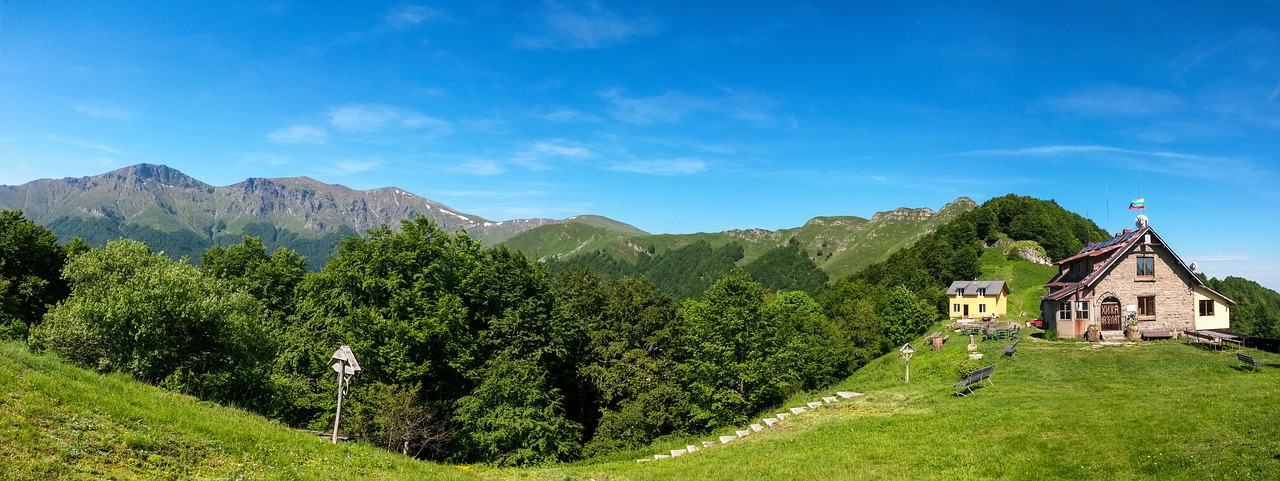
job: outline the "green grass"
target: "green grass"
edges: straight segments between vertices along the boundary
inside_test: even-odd
[[[1277,479],[1280,471],[1280,355],[1253,353],[1269,365],[1258,372],[1240,368],[1232,351],[1206,351],[1174,341],[1145,342],[1137,345],[1097,347],[1083,342],[1050,342],[1024,337],[1014,359],[998,357],[1009,341],[979,342],[986,358],[974,367],[994,362],[993,385],[961,399],[951,395],[968,339],[954,335],[941,352],[921,351],[912,360],[911,383],[902,383],[903,363],[891,355],[870,364],[836,388],[863,392],[867,395],[815,413],[789,418],[782,429],[755,435],[724,446],[673,459],[641,463],[631,460],[543,469],[548,475],[603,479],[708,479],[713,480],[862,479]],[[684,445],[674,443],[649,450],[650,454]],[[793,404],[818,397],[816,393]]]
[[[472,468],[423,463],[361,443],[330,444],[324,439],[296,431],[244,411],[222,407],[137,383],[125,376],[96,374],[63,364],[55,358],[30,354],[22,344],[10,343],[0,347],[0,457],[0,479],[19,480],[84,479],[480,479]],[[487,470],[480,473],[488,477],[502,476],[502,471]]]
[[[931,352],[917,339],[909,385],[902,382],[903,364],[894,354],[878,359],[843,382],[824,391],[796,396],[769,414],[844,389],[867,395],[787,420],[780,428],[679,458],[639,463],[635,459],[714,439],[715,435],[665,438],[647,449],[577,463],[519,470],[450,466],[419,462],[358,443],[333,444],[246,413],[143,386],[121,376],[104,376],[69,367],[54,359],[30,354],[19,344],[6,344],[0,354],[0,447],[0,479],[404,479],[651,480],[680,479],[739,480],[840,479],[1277,479],[1280,467],[1280,355],[1249,351],[1267,365],[1259,370],[1243,369],[1232,351],[1208,351],[1171,340],[1101,347],[1080,341],[1049,342],[1024,336],[1014,359],[998,357],[1009,341],[978,341],[985,360],[971,363],[966,358],[967,337],[954,334],[941,351]],[[961,399],[950,395],[960,369],[995,363],[991,385]]]

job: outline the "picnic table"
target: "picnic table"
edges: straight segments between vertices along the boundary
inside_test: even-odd
[[[1213,331],[1202,330],[1200,331],[1191,331],[1185,332],[1189,342],[1193,344],[1203,344],[1217,348],[1220,348],[1224,342],[1231,342],[1243,347],[1243,339],[1238,335]]]

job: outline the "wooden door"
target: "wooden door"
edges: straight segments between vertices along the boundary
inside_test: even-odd
[[[1107,299],[1100,305],[1100,322],[1102,330],[1121,330],[1121,307],[1119,301],[1112,299]]]

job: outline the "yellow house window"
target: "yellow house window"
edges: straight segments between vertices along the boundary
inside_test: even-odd
[[[1202,316],[1214,316],[1214,304],[1215,304],[1213,300],[1199,300],[1199,314]]]
[[[954,305],[953,303],[953,312],[960,312],[961,306],[959,303],[955,303]]]
[[[978,312],[981,313],[985,313],[986,311],[986,305],[984,304],[979,304],[979,307]]]

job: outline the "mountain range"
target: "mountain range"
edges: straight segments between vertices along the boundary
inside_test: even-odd
[[[308,258],[314,267],[323,262],[341,236],[357,234],[384,224],[398,227],[400,220],[420,216],[429,218],[447,230],[465,230],[484,244],[496,244],[527,230],[550,224],[577,222],[630,233],[644,233],[634,227],[599,216],[581,216],[564,219],[520,219],[497,222],[469,214],[394,187],[359,190],[302,177],[268,179],[255,177],[227,186],[212,186],[165,165],[139,164],[98,175],[78,178],[42,179],[15,186],[0,186],[0,209],[21,209],[26,217],[47,226],[64,241],[78,235],[95,246],[120,237],[140,239],[175,257],[188,256],[195,259],[210,246],[237,243],[243,235],[259,236],[268,247],[288,246]]]
[[[881,259],[959,214],[977,206],[971,199],[961,197],[935,211],[929,208],[902,208],[874,214],[870,219],[852,216],[816,217],[799,227],[779,230],[744,229],[713,233],[679,234],[650,234],[620,221],[590,214],[560,219],[535,218],[492,221],[394,187],[358,190],[305,177],[279,178],[252,178],[227,186],[212,186],[164,165],[138,164],[98,175],[76,178],[42,179],[15,186],[0,186],[0,209],[21,209],[26,217],[47,226],[64,241],[79,236],[95,246],[120,237],[139,239],[172,256],[197,259],[209,246],[235,244],[245,235],[260,237],[268,248],[287,247],[305,256],[313,268],[319,268],[342,236],[355,235],[382,225],[398,226],[401,220],[418,216],[428,217],[446,230],[463,230],[486,245],[504,244],[538,259],[563,261],[584,254],[604,255],[627,263],[704,242],[718,248],[734,243],[742,247],[740,266],[789,243],[799,245],[817,267],[836,279]]]

